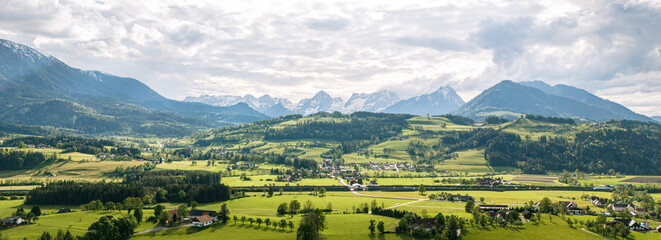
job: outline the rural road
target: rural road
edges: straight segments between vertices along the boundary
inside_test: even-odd
[[[586,228],[581,228],[582,231],[586,232],[591,234],[605,239],[609,239],[610,240],[610,238],[605,237],[590,231],[586,230]]]
[[[152,232],[164,230],[170,229],[174,229],[187,227],[191,227],[193,225],[191,224],[184,224],[186,225],[182,225],[174,227],[166,227],[160,226],[150,229],[135,233],[134,235],[142,234]]]
[[[432,201],[432,200],[421,198],[414,198],[398,197],[378,196],[368,195],[359,193],[355,190],[351,190],[351,192],[357,195],[365,197],[377,198],[392,199],[413,200],[416,202],[423,201]],[[501,203],[496,203],[489,203],[491,204],[512,205],[522,206],[526,204]],[[337,177],[344,186],[349,187],[349,185],[342,178],[338,177]],[[404,205],[404,204],[400,205],[391,207],[389,208],[392,208]],[[443,200],[433,200],[436,201],[445,201]],[[410,202],[406,204],[410,204],[415,202]]]

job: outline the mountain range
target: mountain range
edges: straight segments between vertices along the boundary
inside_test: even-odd
[[[435,115],[445,114],[455,110],[461,106],[464,102],[451,87],[445,86],[432,93],[402,100],[394,93],[390,91],[383,90],[372,93],[353,93],[349,99],[345,102],[340,97],[333,97],[324,91],[320,91],[311,98],[307,98],[303,99],[296,104],[284,98],[273,98],[268,95],[256,98],[251,95],[245,95],[244,97],[231,95],[220,95],[216,96],[204,95],[197,97],[186,97],[183,101],[192,102],[199,102],[216,106],[228,106],[239,103],[245,103],[257,110],[267,115],[275,117],[294,113],[298,114],[309,115],[322,111],[327,112],[339,111],[345,113],[350,113],[362,111],[369,112],[404,113],[419,115],[424,115],[428,114]]]
[[[652,116],[651,118],[659,123],[661,123],[661,116]]]
[[[0,39],[0,122],[28,126],[50,126],[69,132],[104,134],[131,133],[165,135],[186,135],[196,130],[241,123],[247,123],[271,117],[293,114],[310,115],[321,111],[328,112],[339,111],[345,113],[362,111],[424,115],[457,114],[480,120],[490,115],[514,118],[524,114],[533,114],[575,118],[588,121],[603,121],[613,119],[625,119],[645,121],[661,121],[661,117],[648,118],[612,101],[603,99],[582,89],[564,85],[552,86],[540,81],[524,82],[503,81],[484,91],[466,104],[450,86],[444,86],[431,93],[401,100],[392,92],[384,90],[371,93],[354,93],[346,102],[323,91],[294,104],[286,98],[275,98],[268,95],[257,97],[251,95],[239,96],[212,96],[188,97],[183,101],[167,99],[136,79],[120,77],[96,71],[89,71],[73,68],[53,57],[21,44]]]
[[[39,52],[24,45],[0,39],[0,114],[0,118],[4,122],[18,124],[51,126],[77,130],[83,133],[106,133],[129,132],[165,134],[187,134],[196,129],[227,125],[234,123],[245,123],[267,118],[267,116],[254,110],[244,103],[223,107],[211,106],[207,104],[184,102],[167,99],[136,79],[119,77],[96,71],[87,71],[73,68],[53,57]]]
[[[577,118],[589,121],[604,121],[612,119],[624,119],[646,121],[653,121],[648,117],[636,113],[621,105],[598,97],[584,90],[565,85],[558,85],[552,86],[540,81],[515,83],[509,80],[505,80],[484,91],[458,109],[454,113],[476,119],[480,119],[490,115],[502,116],[512,118],[524,114],[533,114],[549,116]]]

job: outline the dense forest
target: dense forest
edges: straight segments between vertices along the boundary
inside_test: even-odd
[[[89,138],[84,138],[65,136],[58,136],[56,137],[22,137],[10,139],[3,142],[1,146],[8,147],[15,147],[24,148],[28,145],[51,147],[63,149],[63,153],[72,152],[77,152],[95,155],[105,152],[112,154],[132,157],[136,157],[140,155],[140,150],[132,147],[123,147],[119,146],[114,142],[110,140]],[[105,150],[105,146],[116,146],[109,150]]]
[[[84,204],[94,200],[99,200],[103,202],[121,202],[128,197],[142,197],[146,194],[146,190],[142,186],[126,184],[108,183],[81,183],[70,181],[64,181],[47,184],[47,186],[33,189],[28,194],[25,201],[26,204],[55,205],[75,205]]]
[[[74,205],[87,203],[93,200],[120,202],[129,197],[143,197],[149,194],[156,202],[186,202],[195,201],[201,203],[227,200],[231,198],[229,187],[220,183],[220,174],[216,173],[184,171],[174,171],[157,171],[126,174],[123,183],[83,183],[68,181],[57,182],[29,191],[26,200],[26,204],[61,205]]]
[[[625,174],[656,175],[661,175],[661,135],[657,124],[628,121],[613,121],[609,124],[629,127],[626,129],[621,129],[609,127],[596,127],[592,129],[577,131],[572,138],[542,136],[539,141],[524,140],[518,135],[499,132],[497,136],[491,139],[487,145],[485,152],[485,157],[491,166],[509,166],[521,168],[525,173],[544,173],[548,171],[557,171],[577,169],[589,173],[598,173],[617,172]]]
[[[16,170],[31,169],[48,160],[54,160],[52,156],[47,158],[45,155],[39,152],[23,151],[11,151],[7,149],[0,149],[0,170]]]

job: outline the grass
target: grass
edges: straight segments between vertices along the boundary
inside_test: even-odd
[[[26,186],[0,186],[0,191],[5,191],[22,190],[31,190],[39,186],[37,185],[28,185]]]
[[[545,197],[549,197],[553,202],[562,201],[574,201],[581,207],[590,206],[591,208],[595,207],[587,201],[580,199],[583,194],[594,195],[599,197],[610,198],[612,194],[608,192],[580,191],[557,191],[533,190],[531,191],[507,191],[503,192],[491,191],[449,191],[450,193],[455,194],[468,195],[472,196],[478,200],[483,196],[485,199],[485,203],[501,203],[511,205],[521,205],[531,200],[534,202],[538,201]],[[427,196],[420,195],[418,192],[388,192],[370,191],[361,193],[374,196],[387,196],[413,198],[427,198]],[[427,194],[437,193],[437,191],[428,191]]]
[[[480,173],[484,173],[491,172],[494,170],[489,166],[484,158],[484,149],[472,149],[458,152],[459,156],[457,159],[452,159],[446,160],[442,163],[434,167],[439,170],[444,170],[452,172],[459,172]]]
[[[330,178],[310,179],[303,179],[300,181],[291,183],[287,182],[279,182],[275,181],[278,175],[258,175],[254,176],[250,176],[250,181],[241,180],[240,177],[222,177],[222,183],[231,186],[262,186],[266,184],[274,184],[277,186],[294,186],[298,185],[305,186],[330,186],[334,185],[336,186],[341,184],[338,180]],[[267,179],[271,179],[273,181],[268,181]]]
[[[415,128],[416,126],[421,127],[425,130],[442,131],[468,131],[476,127],[472,126],[458,125],[451,122],[445,117],[416,117],[406,120]],[[445,124],[445,126],[442,125]]]
[[[43,172],[47,171],[58,175],[54,177],[49,177],[38,175],[38,171],[34,170],[15,172],[11,175],[5,175],[2,177],[10,177],[13,179],[26,179],[30,180],[34,179],[51,180],[76,180],[99,181],[109,179],[103,175],[106,172],[112,171],[119,167],[138,166],[144,164],[144,161],[83,161],[79,162],[75,161],[65,161],[56,162],[39,170]]]
[[[469,229],[464,231],[462,239],[468,240],[475,239],[519,239],[542,240],[554,240],[556,239],[575,240],[604,239],[594,235],[583,231],[575,227],[569,227],[567,223],[559,217],[554,216],[550,222],[548,216],[543,216],[541,222],[537,224],[526,224],[521,227],[489,227]]]

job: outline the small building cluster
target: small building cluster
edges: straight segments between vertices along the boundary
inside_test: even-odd
[[[490,187],[495,187],[502,184],[511,184],[511,182],[505,181],[501,179],[483,178],[475,178],[475,184],[479,186]]]
[[[218,212],[210,210],[204,210],[194,209],[189,211],[188,216],[178,216],[181,218],[181,222],[186,223],[191,223],[195,227],[205,227],[210,225],[213,223],[218,221]],[[176,218],[177,211],[176,208],[171,210],[168,210],[168,214],[171,222]]]
[[[8,228],[15,227],[21,225],[27,224],[30,222],[26,220],[19,216],[14,216],[12,217],[7,217],[1,220],[0,221],[0,226],[1,224],[3,228]]]
[[[606,223],[606,225],[611,226],[615,225],[616,224],[622,224],[626,226],[631,230],[634,231],[648,231],[652,230],[652,229],[647,221],[641,222],[636,222],[635,220],[631,219],[626,219],[614,218],[616,219],[611,220]]]

